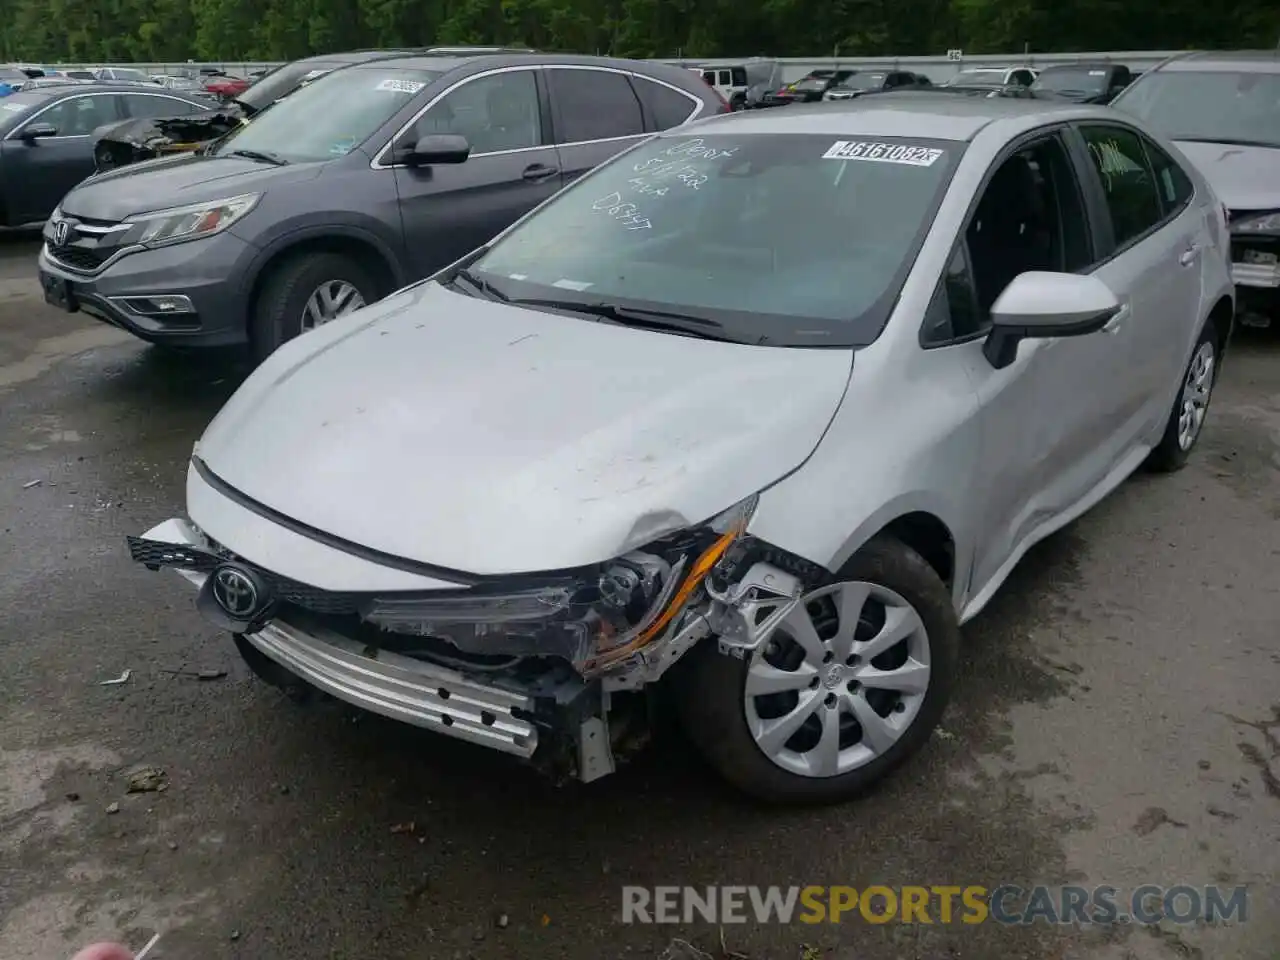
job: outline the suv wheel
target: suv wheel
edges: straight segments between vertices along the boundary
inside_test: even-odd
[[[935,571],[914,551],[895,539],[880,537],[862,548],[841,571],[837,582],[812,591],[762,647],[741,661],[720,654],[713,641],[693,650],[688,667],[680,677],[679,705],[690,737],[723,776],[745,792],[771,802],[831,802],[847,799],[867,789],[919,748],[937,724],[947,702],[958,656],[959,630],[950,593]]]
[[[272,268],[253,307],[251,326],[251,339],[255,359],[260,362],[286,341],[377,300],[378,294],[376,280],[361,263],[347,256],[326,252],[303,253]]]

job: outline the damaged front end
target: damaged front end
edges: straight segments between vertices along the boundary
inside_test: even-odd
[[[757,500],[752,496],[705,524],[659,538],[649,545],[588,569],[542,575],[494,578],[456,588],[393,594],[337,593],[278,576],[214,542],[187,521],[171,520],[128,542],[133,559],[153,569],[172,567],[200,589],[198,607],[206,617],[230,632],[254,673],[301,699],[317,690],[364,709],[533,761],[555,776],[591,781],[607,774],[647,738],[651,688],[696,644],[713,636],[724,653],[743,657],[766,639],[825,570],[774,551],[745,533]]]
[[[94,148],[95,169],[98,173],[166,155],[191,152],[226,135],[246,121],[248,113],[236,103],[229,103],[225,108],[187,116],[166,118],[142,118],[123,121],[98,130]]]

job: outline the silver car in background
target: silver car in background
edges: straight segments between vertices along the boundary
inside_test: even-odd
[[[655,703],[672,702],[709,762],[742,790],[775,802],[843,800],[870,785],[923,744],[940,719],[956,674],[963,624],[982,610],[1029,547],[1088,510],[1144,462],[1161,471],[1181,467],[1198,439],[1234,316],[1225,224],[1214,192],[1159,136],[1107,109],[915,93],[719,117],[659,135],[608,162],[442,273],[284,345],[240,387],[195,446],[187,478],[187,512],[129,541],[139,563],[175,568],[199,589],[199,609],[231,634],[255,673],[302,698],[319,690],[360,707],[593,780],[615,769]]]
[[[1203,173],[1227,207],[1232,241],[1233,276],[1239,290],[1241,323],[1256,326],[1280,325],[1280,53],[1270,51],[1193,53],[1180,55],[1146,72],[1111,103],[1116,108],[1137,117],[1170,138]]]

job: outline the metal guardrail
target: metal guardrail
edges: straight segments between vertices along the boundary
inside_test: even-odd
[[[1135,71],[1143,71],[1182,51],[1112,51],[1084,53],[1034,53],[963,55],[959,57],[937,56],[865,57],[763,58],[775,59],[781,64],[784,81],[799,79],[813,69],[841,67],[861,69],[902,69],[925,74],[935,81],[946,80],[962,69],[987,66],[1029,66],[1038,67],[1084,60],[1121,62]],[[128,67],[155,74],[174,73],[210,68],[219,69],[232,76],[243,77],[255,71],[280,67],[280,62],[252,61],[174,62],[71,64],[46,64],[56,69],[87,69],[98,66]],[[685,66],[726,66],[743,63],[747,58],[651,58],[656,62]]]

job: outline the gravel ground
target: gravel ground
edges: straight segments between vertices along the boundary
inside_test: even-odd
[[[675,735],[608,780],[556,789],[506,760],[373,718],[295,707],[249,676],[227,640],[198,619],[184,583],[130,564],[122,538],[181,511],[184,464],[192,442],[242,375],[227,359],[175,359],[90,320],[48,310],[38,296],[30,236],[0,236],[0,954],[30,960],[63,960],[94,937],[121,938],[137,948],[160,931],[153,958],[541,958],[694,957],[677,937],[716,957],[894,960],[905,958],[1274,959],[1280,944],[1280,856],[1280,336],[1252,334],[1235,343],[1201,446],[1188,469],[1171,477],[1140,477],[1028,557],[987,612],[965,630],[965,662],[955,704],[926,750],[871,797],[840,808],[780,812],[751,806],[721,786]],[[663,927],[619,923],[622,884],[981,884],[1248,884],[1251,910],[1243,924],[1078,929],[995,925],[730,925],[720,935],[709,924]],[[128,794],[126,776],[142,764],[164,770],[165,791]],[[226,678],[203,683],[165,670],[227,670]],[[130,669],[127,684],[98,686]]]

